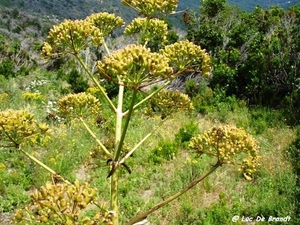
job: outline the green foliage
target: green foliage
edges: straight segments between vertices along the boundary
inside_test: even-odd
[[[298,96],[295,92],[298,88],[297,78],[296,74],[299,69],[299,50],[297,42],[299,38],[299,19],[299,6],[292,7],[286,11],[278,6],[273,6],[268,9],[264,9],[258,6],[253,12],[243,12],[236,8],[226,5],[226,1],[218,1],[203,1],[201,8],[202,14],[196,18],[194,25],[189,25],[188,30],[188,39],[208,50],[212,55],[213,75],[209,86],[214,90],[220,88],[225,91],[226,96],[230,96],[234,95],[238,98],[246,101],[250,104],[267,106],[285,109],[287,104],[289,113],[293,115],[297,115],[297,104]],[[293,121],[297,123],[297,116],[294,116]]]
[[[67,74],[67,82],[71,85],[71,89],[75,94],[86,91],[89,86],[87,81],[82,74],[80,74],[77,70],[73,69],[70,73]]]
[[[52,137],[42,148],[37,148],[33,155],[41,157],[43,161],[60,173],[52,173],[53,183],[32,192],[33,205],[22,211],[18,211],[16,217],[22,220],[24,216],[33,220],[72,224],[83,224],[102,223],[96,219],[116,220],[112,224],[117,224],[119,215],[122,223],[161,199],[167,199],[170,194],[181,190],[211,166],[211,162],[207,156],[196,160],[193,155],[186,151],[187,142],[199,156],[204,152],[218,159],[217,165],[229,163],[239,164],[246,178],[250,180],[256,169],[257,153],[257,145],[255,140],[244,131],[248,129],[258,135],[265,134],[271,126],[281,129],[272,112],[256,109],[251,112],[245,106],[245,102],[229,94],[239,87],[241,80],[236,79],[242,56],[240,49],[252,34],[239,36],[240,31],[246,31],[248,27],[239,27],[234,31],[227,45],[220,47],[208,46],[210,52],[219,54],[219,61],[215,57],[213,70],[218,78],[227,85],[208,86],[190,81],[185,85],[188,96],[177,91],[162,91],[165,86],[181,72],[187,73],[196,71],[208,76],[211,72],[210,58],[203,48],[184,40],[170,45],[159,51],[140,45],[131,45],[110,53],[105,35],[110,36],[116,26],[122,26],[123,22],[113,15],[104,13],[89,17],[80,21],[66,21],[52,29],[43,49],[45,55],[51,59],[67,54],[74,56],[95,85],[86,92],[62,96],[60,80],[52,73],[42,75],[48,81],[56,85],[33,85],[27,90],[29,81],[26,76],[21,84],[8,86],[12,90],[20,87],[32,93],[38,89],[46,99],[58,99],[58,110],[68,118],[68,123],[54,122],[48,121]],[[203,191],[220,193],[219,201],[205,208],[198,208],[200,203],[179,198],[174,204],[171,215],[164,216],[164,211],[153,219],[158,224],[230,224],[230,220],[234,214],[266,214],[283,215],[294,210],[291,196],[294,192],[295,181],[288,168],[281,173],[276,172],[274,177],[261,172],[251,183],[240,182],[240,176],[223,167],[213,180],[208,180],[189,195],[189,199],[200,196]],[[6,164],[10,154],[0,155],[0,178],[10,183],[20,181],[28,189],[45,182],[49,179],[47,172],[30,168],[24,171],[24,180],[9,172],[12,167]],[[117,89],[109,87],[104,89],[100,81],[84,62],[87,61],[85,48],[98,44],[107,54],[98,65],[98,74]],[[7,88],[1,87],[1,100],[7,103],[11,99],[18,99],[20,105],[31,109],[45,120],[46,105],[33,103],[38,95],[26,95],[26,102],[22,103],[20,93],[17,97],[9,92],[5,95]],[[105,201],[111,201],[109,208],[112,212],[98,210],[85,214],[84,207],[93,202],[90,198],[96,196],[97,191]],[[72,181],[79,177],[99,187],[99,191],[84,185],[79,187],[78,183],[56,183],[57,176],[65,176]],[[179,110],[184,109],[194,113],[192,101],[196,106],[197,112],[207,113],[189,123],[183,123],[188,119],[182,114],[176,114]],[[158,5],[144,5],[149,1],[129,1],[143,13],[154,13]],[[153,133],[162,129],[173,131],[179,129],[174,140],[166,137],[158,142]],[[139,107],[144,107],[148,100],[150,104],[148,109],[159,113],[159,117],[146,117],[139,111]],[[27,126],[32,127],[36,130],[46,130],[45,125],[31,126],[25,119],[23,123],[12,124],[28,131]],[[222,32],[223,28],[218,24],[211,28],[218,29],[215,36],[219,38],[220,43],[228,39]],[[16,201],[9,196],[19,196],[18,192],[7,195],[7,210],[11,210]],[[143,88],[159,81],[164,85],[148,93]],[[77,88],[77,78],[82,81],[79,73],[75,72],[70,80]],[[2,128],[0,139],[9,144],[10,138],[5,137],[6,130]],[[182,116],[168,123],[166,118],[169,114]],[[172,1],[160,1],[167,4],[165,11],[172,10]],[[221,122],[238,125],[245,129],[239,129],[233,126],[222,126]],[[206,126],[213,128],[198,135],[199,129]],[[226,14],[227,7],[220,7],[216,13]],[[270,21],[265,20],[259,29],[264,31]],[[249,87],[256,87],[260,80],[255,78]],[[8,124],[11,119],[7,114],[0,114]],[[255,51],[250,51],[254,61],[264,59],[255,56]],[[119,194],[122,198],[117,199],[116,185],[118,179]],[[273,13],[277,18],[282,13],[278,8]],[[162,132],[160,136],[174,135],[174,132]],[[146,17],[142,26],[146,26],[150,18]],[[16,53],[20,50],[17,45],[11,51]],[[279,46],[271,47],[277,55]],[[4,193],[6,188],[0,183],[0,190]],[[265,139],[260,138],[263,144],[270,145]],[[269,149],[261,154],[270,156]],[[146,31],[145,41],[151,41]],[[268,167],[273,172],[275,163]],[[138,148],[142,148],[141,152],[133,152]],[[99,177],[112,177],[109,179],[99,179]],[[150,26],[148,31],[157,31]],[[227,195],[222,195],[225,187]],[[248,199],[245,203],[241,195]],[[271,200],[274,195],[279,200]],[[146,147],[141,146],[147,140]],[[228,180],[234,176],[237,180]],[[261,76],[257,71],[254,76]],[[107,192],[110,184],[111,192]],[[29,199],[19,202],[22,204]],[[226,23],[225,19],[220,22]]]
[[[257,185],[255,186],[248,184],[246,187],[247,194],[245,196],[245,201],[249,201],[249,204],[244,206],[241,212],[246,213],[254,217],[261,215],[271,215],[275,217],[285,217],[289,215],[291,216],[291,220],[297,224],[297,205],[295,195],[297,190],[296,185],[295,175],[279,172],[271,176],[263,178],[257,180]],[[259,201],[261,203],[255,206],[250,202],[254,203],[253,198],[255,198],[255,201]],[[279,204],[281,207],[277,208]]]
[[[198,124],[192,121],[191,122],[187,124],[180,128],[178,132],[175,135],[175,141],[179,144],[185,146],[189,143],[190,139],[198,134],[199,132]]]
[[[235,215],[236,215],[233,211],[233,210],[228,207],[228,202],[229,200],[224,193],[221,193],[217,202],[214,203],[209,207],[201,212],[198,212],[199,220],[203,223],[200,223],[206,225],[213,224],[231,224],[231,218]]]
[[[228,1],[224,0],[209,0],[211,1],[202,0],[201,3],[201,13],[208,16],[209,17],[215,17],[220,11],[224,10],[226,2]]]
[[[215,101],[214,94],[211,88],[207,87],[204,87],[203,90],[201,90],[199,94],[198,94],[194,97],[192,99],[193,104],[196,111],[196,112],[200,113],[205,114],[209,112],[211,108],[215,106]],[[193,87],[194,86],[190,87],[193,88]],[[195,88],[197,88],[196,86]]]
[[[178,144],[174,141],[166,140],[164,141],[159,141],[157,147],[156,147],[153,149],[148,157],[148,159],[149,161],[154,163],[155,164],[160,164],[166,161],[168,161],[174,159],[178,154]]]
[[[7,79],[11,77],[14,77],[15,76],[14,67],[14,62],[8,59],[6,59],[2,61],[0,65],[0,74],[4,76]]]
[[[286,152],[286,156],[289,161],[290,161],[293,168],[293,170],[296,175],[296,182],[295,193],[293,194],[294,198],[294,199],[298,199],[300,196],[300,179],[299,175],[300,171],[300,163],[299,159],[300,155],[300,128],[298,125],[296,128],[296,137],[295,139],[288,148]],[[295,215],[299,215],[300,211],[300,205],[299,201],[296,201],[295,204],[295,211],[294,209]],[[299,218],[295,219],[299,222],[300,222],[300,219]]]
[[[24,189],[24,187],[19,185],[12,185],[10,184],[4,187],[1,183],[0,188],[0,211],[3,212],[10,212],[16,208],[16,207],[20,207],[29,200],[28,195]],[[1,178],[0,180],[1,182]]]
[[[190,79],[186,81],[185,84],[185,92],[188,96],[192,98],[193,97],[194,97],[200,92],[200,88],[197,84],[195,80],[191,79]]]

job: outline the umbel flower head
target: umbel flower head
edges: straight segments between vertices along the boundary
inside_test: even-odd
[[[178,4],[178,0],[122,0],[121,2],[125,5],[130,7],[136,10],[138,13],[147,17],[150,17],[160,13],[168,14],[173,12],[176,8]]]
[[[143,32],[141,43],[142,44],[148,43],[152,40],[154,40],[158,42],[163,44],[167,39],[167,29],[168,31],[167,24],[163,21],[158,19],[152,18],[154,19],[140,18],[136,18],[126,27],[125,32],[126,35],[137,34],[141,32]]]
[[[138,89],[141,84],[147,82],[152,81],[158,79],[166,79],[172,77],[172,69],[173,68],[169,67],[168,60],[164,55],[156,53],[152,53],[149,49],[144,47],[141,45],[129,45],[122,49],[117,51],[110,55],[106,57],[103,62],[98,62],[98,68],[100,75],[104,77],[117,83],[133,89]]]
[[[100,46],[103,42],[103,35],[99,29],[91,24],[89,21],[83,20],[77,20],[73,21],[69,20],[66,20],[60,24],[53,27],[50,31],[42,50],[42,53],[46,56],[51,56],[59,54],[67,53],[74,54],[72,55],[78,54],[82,50],[91,45]]]
[[[33,115],[26,110],[15,110],[10,109],[0,112],[0,146],[5,147],[18,147],[19,145],[32,144],[37,144],[35,143],[43,144],[44,137],[48,137],[48,127],[46,124],[40,123],[35,120]]]
[[[113,30],[124,25],[124,22],[122,18],[113,14],[105,12],[101,13],[92,14],[84,20],[90,23],[94,26],[98,28],[103,35],[104,36],[106,36],[112,33]]]
[[[160,113],[165,116],[169,115],[180,110],[186,110],[184,111],[192,110],[194,109],[193,105],[188,95],[184,94],[177,90],[173,91],[174,90],[162,90],[151,98],[149,102],[148,106],[146,110],[146,114]]]
[[[112,218],[113,214],[107,210],[105,205],[99,202],[97,195],[97,189],[91,188],[87,183],[81,184],[77,181],[73,184],[69,184],[61,183],[53,184],[49,182],[39,190],[35,190],[31,195],[32,205],[24,210],[17,210],[14,217],[14,222],[18,223],[24,221],[36,221],[43,224],[64,224],[68,225],[79,224],[91,225],[96,224],[112,224]],[[90,205],[98,206],[99,209],[94,217],[87,217],[83,215],[86,211],[83,211]]]
[[[216,157],[221,164],[235,164],[239,165],[240,169],[243,173],[246,179],[251,179],[253,174],[256,170],[256,166],[258,163],[259,156],[258,155],[258,146],[256,141],[251,135],[247,134],[245,130],[237,128],[233,126],[221,126],[219,127],[214,127],[200,135],[191,139],[189,146],[192,149],[199,155],[205,154]]]
[[[85,116],[94,114],[95,115],[100,112],[101,106],[101,104],[97,98],[92,95],[88,93],[80,93],[76,94],[69,94],[58,100],[58,104],[59,114],[63,117],[68,117],[68,118],[76,116]]]
[[[177,42],[177,43],[171,45],[165,46],[165,48],[160,51],[160,52],[168,58],[170,62],[170,66],[172,66],[173,67],[175,71],[180,71],[188,69],[189,70],[198,70],[198,69],[202,70],[202,74],[205,76],[209,76],[211,67],[210,66],[210,58],[208,54],[199,46],[193,43],[186,40],[186,41]],[[197,68],[199,67],[200,64],[202,68]]]

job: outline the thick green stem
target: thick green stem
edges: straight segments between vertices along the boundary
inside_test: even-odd
[[[110,207],[111,209],[114,213],[113,221],[113,225],[118,225],[118,216],[119,218],[118,211],[118,171],[116,171],[111,174],[110,181]],[[115,150],[119,148],[121,136],[122,128],[122,120],[123,116],[122,109],[123,103],[124,87],[121,83],[119,86],[118,102],[117,106],[116,113],[115,142]],[[113,161],[112,164],[112,170],[116,169],[115,168],[115,161]],[[116,156],[116,150],[115,152],[115,158]]]
[[[123,143],[125,139],[126,133],[128,129],[128,127],[133,111],[134,104],[136,99],[137,91],[138,90],[133,90],[133,93],[130,106],[128,112],[127,116],[126,114],[126,119],[122,133],[118,147],[116,151],[115,157],[115,161],[118,161],[122,149]]]
[[[19,149],[22,153],[32,160],[39,165],[51,173],[51,174],[55,175],[59,174],[57,173],[53,170],[44,164],[33,156],[21,149]],[[64,182],[68,184],[72,184],[69,181],[60,176],[60,179]]]
[[[122,131],[122,123],[123,115],[122,110],[123,102],[124,90],[124,86],[122,85],[119,86],[118,103],[116,113],[116,122],[115,139],[115,153],[114,157],[115,161],[117,161],[116,159],[118,154],[117,151],[117,149],[119,149]]]
[[[194,180],[185,188],[175,194],[162,202],[153,207],[149,210],[136,216],[136,217],[127,222],[125,225],[131,225],[140,221],[144,219],[151,213],[159,209],[177,198],[185,193],[196,185],[211,174],[212,173],[221,165],[218,161],[211,169],[204,174],[198,178]]]
[[[119,219],[118,200],[118,171],[114,172],[110,178],[111,187],[110,198],[110,207],[111,209],[114,213],[114,215],[112,219],[113,225],[118,225],[119,223]]]
[[[109,104],[111,108],[115,111],[116,111],[116,107],[115,106],[111,100],[106,93],[104,89],[99,83],[91,72],[87,67],[85,63],[83,61],[78,55],[74,55],[84,69],[92,80],[93,80],[94,84],[99,88],[102,94],[105,98]]]

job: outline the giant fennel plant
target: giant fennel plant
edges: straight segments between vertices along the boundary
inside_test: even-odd
[[[103,103],[92,95],[83,93],[74,95],[67,95],[58,102],[62,117],[77,117],[83,124],[98,146],[109,167],[109,172],[107,176],[110,182],[110,196],[109,207],[104,204],[97,198],[96,189],[92,188],[87,184],[71,183],[33,157],[22,150],[22,143],[29,143],[33,144],[40,140],[40,135],[46,133],[48,129],[45,125],[33,121],[32,117],[27,111],[1,112],[0,117],[1,136],[5,137],[6,145],[12,146],[24,152],[27,156],[52,173],[53,181],[33,192],[31,199],[34,205],[16,212],[15,221],[40,222],[47,224],[119,224],[118,187],[119,179],[121,175],[120,168],[124,168],[131,173],[130,168],[126,165],[126,161],[157,129],[152,130],[131,149],[125,149],[125,141],[130,122],[136,109],[146,102],[150,105],[146,110],[150,115],[152,106],[158,107],[162,117],[160,127],[175,110],[189,110],[194,109],[187,95],[176,91],[164,90],[171,81],[184,72],[195,71],[200,72],[204,76],[210,76],[210,56],[200,47],[188,41],[180,41],[170,45],[166,45],[167,32],[167,24],[156,16],[174,13],[179,0],[121,0],[125,5],[134,9],[139,13],[140,17],[133,20],[124,30],[125,35],[134,35],[138,37],[136,43],[132,43],[118,50],[111,52],[107,44],[107,38],[115,29],[126,25],[120,17],[107,13],[96,13],[82,20],[66,20],[51,29],[42,50],[43,56],[48,59],[71,56],[75,58],[85,71],[93,83],[95,88],[101,92]],[[141,221],[151,213],[177,198],[201,181],[223,164],[238,163],[246,178],[251,179],[258,159],[257,152],[258,146],[253,138],[240,129],[231,127],[218,127],[190,140],[190,148],[199,155],[206,154],[217,158],[216,163],[209,171],[193,181],[184,189],[145,212],[137,215],[125,223],[129,225]],[[113,147],[109,148],[96,135],[85,121],[85,115],[99,112],[101,107],[108,106],[115,116],[115,124],[113,138]],[[84,63],[82,52],[87,48],[102,46],[106,51],[104,59],[97,62],[97,69],[96,73]],[[101,79],[106,79],[118,87],[117,104],[110,99],[101,83]],[[137,95],[145,86],[152,85],[159,82],[160,86],[139,101]],[[99,212],[92,218],[85,217],[81,214],[90,203],[99,207]],[[149,43],[154,39],[159,41],[160,50],[153,52],[149,47]],[[124,90],[131,94],[129,108],[124,108]],[[245,161],[236,160],[235,156],[242,153],[246,156]],[[57,178],[64,183],[56,182]]]

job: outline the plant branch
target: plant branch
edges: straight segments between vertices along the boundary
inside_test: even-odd
[[[3,131],[8,138],[8,139],[15,145],[10,147],[12,147],[19,148],[20,144],[15,141],[9,134],[10,133],[6,132],[5,128],[1,125],[1,127],[3,130]]]
[[[104,40],[103,45],[108,55],[109,53],[110,55],[110,50],[108,48],[104,38],[102,39]]]
[[[86,129],[95,140],[99,145],[105,154],[110,158],[112,158],[112,155],[103,144],[96,136],[93,132],[88,126],[85,122],[82,117],[79,117],[79,118],[85,127]]]
[[[124,224],[127,225],[131,225],[140,221],[144,219],[151,213],[157,210],[166,205],[170,202],[174,200],[185,193],[196,185],[212,173],[221,165],[218,161],[214,166],[211,167],[209,171],[208,171],[204,174],[198,178],[197,178],[191,182],[188,186],[183,189],[167,199],[153,207],[149,210],[136,216],[136,217]]]
[[[172,82],[171,81],[167,81],[166,83],[150,94],[145,98],[133,106],[133,110],[135,109],[142,104],[148,100],[163,89],[168,85]],[[127,111],[125,111],[123,115],[125,116],[126,115],[130,112],[129,111],[128,109]]]
[[[52,174],[57,176],[59,174],[57,173],[49,167],[44,164],[33,156],[23,150],[19,148],[20,151],[36,163],[48,171]],[[68,184],[72,184],[67,180],[63,178],[63,177],[59,175],[59,178],[64,182]]]
[[[74,55],[84,69],[95,84],[100,90],[103,95],[109,104],[112,109],[113,109],[115,113],[116,112],[116,108],[112,101],[111,100],[106,93],[104,89],[99,83],[94,76],[87,67],[86,65],[78,55]]]
[[[120,165],[122,165],[125,161],[128,158],[132,155],[135,150],[139,147],[153,134],[158,130],[165,121],[166,121],[168,120],[164,120],[160,123],[161,124],[157,126],[141,140],[140,141],[140,142],[133,147],[120,161]]]

